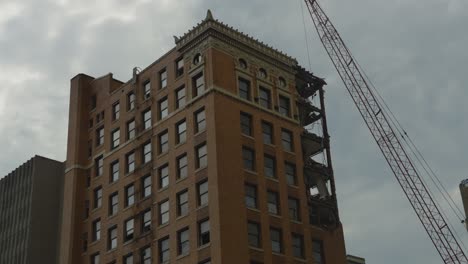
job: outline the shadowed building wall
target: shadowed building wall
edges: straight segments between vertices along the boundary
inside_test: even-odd
[[[63,163],[39,156],[35,156],[0,180],[0,264],[57,263],[61,212],[61,204],[64,167]]]

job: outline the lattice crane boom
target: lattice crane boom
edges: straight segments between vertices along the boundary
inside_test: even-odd
[[[442,258],[444,263],[468,263],[468,260],[454,235],[423,182],[410,157],[403,146],[395,131],[396,131],[365,78],[354,58],[335,28],[316,0],[305,0],[307,6],[318,34],[322,43],[365,122],[400,185],[438,252]]]

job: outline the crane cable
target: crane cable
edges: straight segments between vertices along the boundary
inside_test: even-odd
[[[370,86],[378,97],[377,100],[381,102],[383,106],[382,110],[386,116],[388,116],[393,126],[398,132],[403,139],[409,149],[420,165],[422,167],[438,190],[442,195],[444,199],[449,205],[456,217],[463,221],[463,214],[450,195],[442,183],[439,178],[432,169],[420,151],[411,139],[406,131],[391,110],[386,102],[372,82],[365,72],[363,68],[357,61],[353,55],[353,59],[356,63],[360,70],[364,76],[363,76],[370,85]],[[433,199],[442,214],[448,220],[447,222],[450,226],[456,236],[466,251],[467,248],[463,241],[449,219],[440,205],[436,199]],[[434,193],[428,188],[429,193],[435,198]],[[414,167],[418,174],[422,175],[416,167]],[[421,179],[426,186],[428,186],[422,177]],[[462,215],[461,217],[459,213]]]

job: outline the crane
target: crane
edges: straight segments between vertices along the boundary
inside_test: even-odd
[[[375,93],[371,88],[357,62],[343,41],[338,32],[316,0],[304,0],[311,16],[316,30],[323,45],[345,86],[392,171],[402,189],[442,259],[444,263],[468,263],[467,258],[455,236],[419,174],[410,156],[407,152],[398,136],[397,131]]]

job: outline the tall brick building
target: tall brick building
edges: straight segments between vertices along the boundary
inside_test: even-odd
[[[325,114],[323,92],[324,81],[301,68],[296,60],[214,19],[209,11],[207,17],[198,25],[183,36],[175,38],[175,47],[145,69],[135,68],[133,78],[125,83],[114,79],[111,73],[98,79],[80,73],[71,80],[71,89],[61,248],[61,263],[237,263],[346,263],[343,233],[337,208]]]

